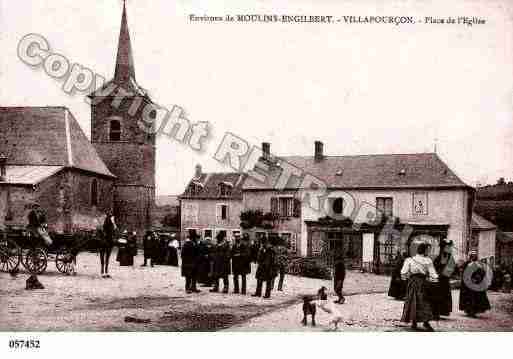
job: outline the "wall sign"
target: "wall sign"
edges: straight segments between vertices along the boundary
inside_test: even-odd
[[[413,215],[427,215],[428,213],[428,196],[427,192],[414,192],[413,195]]]

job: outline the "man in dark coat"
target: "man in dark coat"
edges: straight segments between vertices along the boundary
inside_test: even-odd
[[[277,266],[276,270],[279,275],[278,285],[277,290],[282,292],[284,281],[285,275],[287,271],[288,265],[288,250],[284,239],[280,237],[277,241],[277,245],[274,247],[276,256],[276,266]]]
[[[146,267],[148,259],[150,260],[151,267],[153,267],[156,258],[158,242],[157,236],[155,232],[151,231],[147,231],[143,239],[144,259],[144,263],[141,265]]]
[[[344,260],[344,256],[341,254],[336,254],[334,261],[334,290],[338,297],[338,300],[334,302],[338,304],[342,304],[346,301],[343,295],[343,288],[346,272]]]
[[[469,260],[464,265],[462,269],[462,276],[460,292],[459,309],[465,312],[468,316],[472,317],[491,309],[491,307],[486,293],[490,279],[486,268],[483,263],[479,262],[477,258],[477,251],[471,251]]]
[[[220,232],[217,236],[217,243],[214,250],[213,266],[213,270],[214,286],[209,292],[219,292],[219,282],[221,278],[223,281],[223,293],[228,293],[229,287],[229,282],[228,278],[231,273],[231,267],[230,263],[231,253],[230,244],[225,240],[226,232]]]
[[[198,282],[208,287],[212,285],[213,280],[212,275],[212,261],[213,251],[214,247],[209,236],[201,240],[198,245],[199,257]]]
[[[259,298],[262,294],[262,288],[264,281],[266,284],[266,289],[265,293],[264,298],[270,298],[271,294],[272,286],[272,282],[276,275],[276,260],[274,250],[272,245],[268,239],[263,240],[263,245],[260,250],[258,255],[257,264],[258,264],[256,274],[255,276],[257,280],[257,286],[255,294],[252,295]]]
[[[233,281],[234,283],[234,293],[237,294],[239,293],[239,276],[241,276],[241,283],[242,285],[240,293],[244,295],[246,294],[246,275],[251,272],[251,259],[249,243],[247,240],[249,238],[245,237],[244,238],[243,242],[238,234],[235,237],[235,242],[232,248],[231,254],[232,260]]]
[[[195,231],[190,231],[188,237],[184,243],[181,250],[182,266],[181,273],[184,278],[185,276],[185,287],[186,293],[197,293],[201,292],[197,288],[196,282],[199,254],[198,256],[197,238],[198,236]]]

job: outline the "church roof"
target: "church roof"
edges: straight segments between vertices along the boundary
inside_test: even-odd
[[[312,156],[286,156],[277,158],[278,162],[283,161],[301,170],[304,175],[308,174],[322,181],[328,188],[337,189],[365,189],[436,188],[470,188],[434,153],[419,153],[417,154],[387,154],[340,156],[324,156],[322,160],[317,160]],[[245,182],[244,190],[256,190],[273,189],[283,169],[277,166],[272,166],[266,177],[266,182],[262,183],[250,176]],[[292,176],[284,189],[302,189],[301,178]]]
[[[89,95],[89,97],[116,97],[117,93],[117,88],[119,87],[128,92],[133,96],[140,96],[148,98],[146,91],[138,85],[136,81],[134,61],[129,30],[127,20],[126,7],[124,4],[118,43],[118,49],[114,74],[114,78],[109,81]],[[122,96],[127,97],[124,93]]]
[[[35,166],[31,165],[27,166],[19,165],[13,166],[6,166],[6,176],[5,181],[0,181],[0,184],[19,185],[35,185],[48,178],[65,168],[62,166]]]
[[[97,153],[95,149],[85,135],[80,126],[69,110],[64,107],[0,107],[0,153],[7,156],[7,165],[30,166],[60,166],[79,169],[109,177],[115,177],[108,169]]]

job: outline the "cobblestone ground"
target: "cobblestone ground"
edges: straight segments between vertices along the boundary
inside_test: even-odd
[[[56,271],[54,263],[50,263],[47,273],[38,277],[46,289],[30,291],[25,290],[25,281],[29,274],[22,272],[14,277],[7,273],[0,273],[0,331],[66,331],[70,330],[91,331],[119,330],[126,331],[161,331],[232,330],[236,331],[251,330],[255,331],[268,330],[281,331],[326,330],[326,316],[320,313],[318,317],[318,328],[300,326],[301,296],[305,294],[314,294],[322,284],[330,289],[333,284],[329,281],[291,276],[286,277],[284,292],[273,292],[273,298],[269,300],[249,296],[255,289],[254,275],[248,276],[248,295],[223,294],[209,293],[206,287],[198,294],[185,294],[179,268],[163,266],[141,268],[142,255],[137,255],[134,267],[120,267],[116,261],[111,262],[111,279],[102,279],[99,274],[99,260],[97,254],[83,253],[78,256],[78,276],[66,276]],[[345,319],[340,330],[405,330],[397,321],[402,309],[402,303],[386,298],[389,277],[349,271],[344,287],[348,302],[340,307]],[[494,311],[483,315],[483,319],[468,319],[456,312],[450,320],[434,323],[435,329],[450,330],[511,330],[513,323],[510,295],[500,294],[490,294]],[[126,315],[143,322],[125,322]]]

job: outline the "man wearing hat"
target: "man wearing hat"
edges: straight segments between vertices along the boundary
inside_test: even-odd
[[[218,292],[220,279],[224,280],[223,281],[223,293],[228,293],[229,289],[229,282],[228,278],[231,273],[230,259],[231,255],[230,244],[225,240],[226,234],[223,230],[217,234],[217,243],[214,250],[213,266],[213,270],[214,286],[209,292]]]
[[[251,272],[251,257],[250,253],[249,240],[248,236],[244,236],[242,242],[239,234],[236,234],[234,244],[231,251],[232,261],[233,278],[234,286],[234,293],[237,294],[239,293],[239,275],[241,278],[241,282],[242,286],[240,292],[241,294],[246,295],[246,275]]]
[[[181,273],[184,278],[185,276],[185,289],[187,294],[193,293],[197,293],[201,292],[197,288],[196,280],[199,255],[198,256],[198,251],[197,242],[198,236],[195,230],[190,230],[189,234],[184,243],[182,247],[181,255],[182,261],[182,266]]]
[[[270,298],[271,296],[272,284],[273,280],[276,276],[276,264],[275,253],[271,242],[268,238],[263,240],[263,245],[258,254],[257,264],[258,264],[256,273],[257,285],[256,291],[252,296],[258,297],[262,296],[262,288],[264,281],[266,284],[266,288],[264,298]]]

